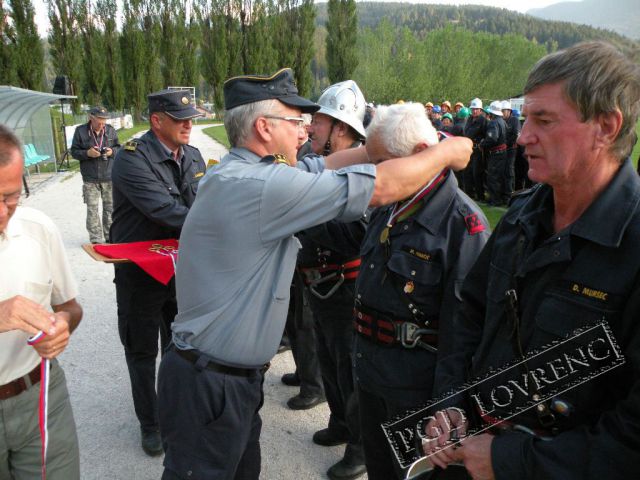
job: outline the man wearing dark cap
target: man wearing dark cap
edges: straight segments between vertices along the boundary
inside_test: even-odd
[[[126,143],[116,157],[112,171],[114,206],[111,242],[118,243],[178,238],[189,209],[194,201],[199,181],[205,171],[205,164],[199,150],[188,145],[193,119],[201,114],[191,105],[190,92],[185,90],[164,90],[148,95],[151,129],[140,138]],[[115,265],[115,279],[118,308],[118,324],[121,341],[124,347],[131,382],[134,406],[141,427],[142,447],[149,456],[162,453],[159,429],[155,385],[155,366],[158,349],[158,331],[163,351],[168,343],[170,326],[176,313],[175,284],[173,278],[166,286],[158,282],[133,263]]]
[[[377,166],[370,164],[364,148],[348,149],[327,157],[309,156],[296,162],[296,150],[306,138],[301,114],[317,112],[319,106],[298,96],[291,69],[283,69],[271,76],[239,76],[225,81],[225,126],[232,148],[217,166],[208,171],[181,235],[181,254],[176,275],[179,311],[173,326],[173,344],[161,362],[158,389],[161,429],[165,451],[163,479],[259,479],[260,467],[260,408],[263,402],[262,384],[265,365],[276,353],[284,326],[299,242],[293,234],[334,218],[346,222],[360,219],[369,205],[381,205],[405,198],[446,166],[463,167],[471,154],[471,142],[467,139],[452,139],[410,157],[390,160]]]
[[[80,161],[80,168],[83,181],[83,200],[87,207],[86,227],[90,238],[91,243],[101,243],[109,240],[109,230],[111,225],[113,208],[111,175],[112,161],[120,147],[116,130],[106,122],[109,117],[109,112],[103,107],[97,106],[90,109],[88,122],[77,127],[72,142],[71,151],[72,157]],[[99,214],[99,207],[100,199],[102,199],[102,223]]]

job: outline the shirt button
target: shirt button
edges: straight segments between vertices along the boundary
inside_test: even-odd
[[[560,254],[559,250],[554,250],[553,255],[556,257],[558,257]]]
[[[362,359],[362,355],[361,353],[357,353],[356,356],[356,357],[360,359],[361,357]]]
[[[369,265],[371,266],[368,268],[373,269],[374,269],[374,264],[373,263]]]
[[[406,230],[404,231],[408,230],[409,226],[408,228],[408,225],[404,225],[403,228],[403,230]]]
[[[412,270],[411,273],[412,276],[415,276],[416,275],[416,271],[414,270]]]

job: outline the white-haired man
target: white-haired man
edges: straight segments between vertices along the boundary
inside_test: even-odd
[[[472,146],[468,140],[454,138],[428,152],[386,162],[382,165],[346,165],[366,161],[365,149],[350,149],[326,158],[314,157],[296,163],[296,151],[306,135],[301,114],[317,112],[319,106],[298,96],[291,69],[283,69],[271,76],[242,76],[229,79],[224,84],[226,128],[232,148],[227,156],[206,174],[184,226],[180,240],[181,253],[176,274],[179,313],[172,326],[174,348],[167,351],[161,363],[158,386],[161,432],[166,453],[164,479],[259,479],[260,469],[260,443],[263,367],[277,351],[286,318],[291,281],[300,244],[293,234],[335,218],[349,222],[361,217],[369,205],[382,205],[404,198],[449,163],[465,166]]]
[[[463,279],[488,239],[488,222],[479,207],[459,189],[454,175],[445,167],[431,180],[403,196],[401,200],[373,212],[361,249],[362,269],[356,281],[354,367],[367,472],[370,480],[388,480],[400,476],[380,424],[409,409],[420,406],[432,396],[436,362],[452,350],[453,317],[460,305],[459,292]],[[419,103],[379,107],[367,131],[366,151],[374,163],[427,150],[438,144],[438,136]]]

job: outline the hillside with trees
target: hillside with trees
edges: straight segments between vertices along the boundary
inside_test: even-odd
[[[640,62],[640,43],[611,31],[574,23],[544,20],[505,9],[472,5],[457,6],[382,2],[361,2],[356,4],[360,28],[375,28],[383,19],[395,27],[406,28],[423,38],[430,31],[443,28],[448,25],[456,26],[475,32],[482,32],[502,35],[507,34],[519,35],[545,45],[548,51],[567,47],[584,40],[605,40],[612,43]],[[327,3],[319,3],[316,25],[321,26],[325,24],[327,19]]]

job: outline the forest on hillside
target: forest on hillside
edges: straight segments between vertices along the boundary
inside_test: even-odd
[[[483,32],[497,34],[516,34],[545,45],[548,51],[567,47],[584,40],[605,40],[615,45],[640,63],[640,43],[611,31],[573,23],[543,20],[532,16],[505,9],[472,5],[457,6],[380,2],[357,2],[356,7],[360,28],[375,27],[384,19],[393,26],[407,28],[421,37],[426,36],[429,31],[442,28],[448,25],[454,25],[475,32]],[[327,3],[318,3],[317,7],[316,26],[323,26],[327,19]]]

